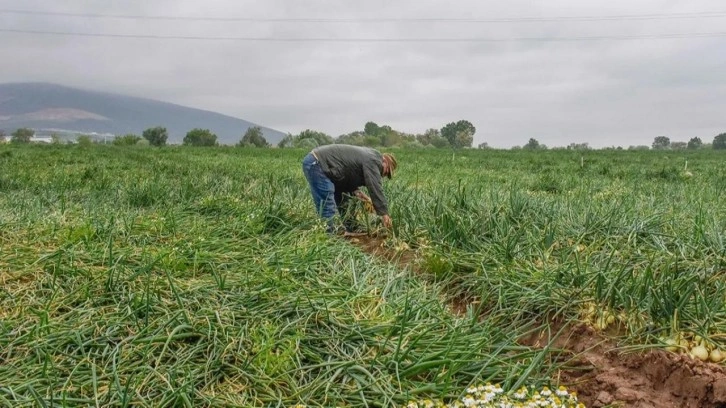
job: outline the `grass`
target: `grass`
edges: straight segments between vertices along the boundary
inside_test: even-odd
[[[505,391],[551,384],[550,375],[557,367],[548,352],[519,346],[515,341],[549,316],[578,320],[589,303],[620,316],[626,327],[624,344],[654,344],[659,336],[686,331],[701,333],[720,345],[726,322],[722,276],[726,269],[724,190],[726,175],[719,152],[600,152],[400,151],[398,176],[385,185],[391,206],[396,241],[408,243],[421,261],[422,275],[373,259],[345,242],[327,237],[316,219],[301,168],[302,151],[219,148],[204,149],[182,148],[144,149],[101,146],[0,146],[0,404],[11,406],[267,406],[399,406],[414,398],[459,399],[467,387],[489,381],[501,384]],[[447,298],[462,296],[477,300],[463,316],[452,313]],[[684,176],[685,159],[692,177]]]

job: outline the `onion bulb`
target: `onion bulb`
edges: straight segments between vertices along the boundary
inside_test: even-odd
[[[702,361],[705,361],[709,359],[709,353],[707,349],[702,345],[698,345],[698,346],[692,348],[690,353],[693,358],[696,358]]]
[[[718,363],[724,360],[724,353],[721,352],[718,348],[714,348],[711,352],[709,356],[709,360],[715,363]]]
[[[678,348],[678,343],[675,339],[671,338],[668,338],[663,341],[666,345],[665,349],[670,352],[674,352],[678,351],[679,347]]]

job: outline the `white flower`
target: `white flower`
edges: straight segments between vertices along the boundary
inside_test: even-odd
[[[527,396],[527,392],[528,392],[527,388],[523,386],[518,391],[513,394],[513,396],[515,399],[522,400],[526,398]]]

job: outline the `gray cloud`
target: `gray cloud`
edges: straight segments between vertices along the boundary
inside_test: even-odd
[[[522,41],[438,43],[260,42],[66,37],[0,32],[0,61],[1,81],[44,81],[148,97],[228,114],[294,134],[308,127],[336,135],[361,129],[369,119],[412,134],[464,118],[478,127],[474,142],[504,147],[524,144],[531,136],[550,146],[586,141],[595,146],[650,144],[658,134],[685,141],[696,135],[707,141],[726,129],[726,51],[726,37],[569,41]],[[16,29],[168,36],[310,38],[571,38],[720,32],[726,17],[597,21],[518,22],[475,24],[378,22],[374,23],[315,23],[184,21],[76,18],[0,13],[0,27]],[[558,0],[536,5],[521,0],[497,4],[472,0],[452,2],[421,0],[351,2],[331,0],[296,2],[281,0],[238,1],[228,0],[207,1],[178,0],[107,2],[72,0],[52,5],[43,0],[0,0],[0,8],[85,13],[203,17],[362,18],[398,17],[495,18],[598,16],[726,11],[717,0],[699,0],[686,3],[666,0],[577,2],[573,0]]]

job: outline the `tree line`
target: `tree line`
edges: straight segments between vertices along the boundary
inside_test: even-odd
[[[473,139],[476,129],[472,123],[466,120],[461,120],[447,124],[440,129],[430,128],[422,134],[411,134],[398,131],[387,125],[379,125],[374,122],[367,122],[362,130],[341,135],[336,138],[321,132],[308,129],[303,131],[296,135],[289,134],[279,142],[278,147],[283,148],[312,148],[319,145],[338,143],[371,147],[438,148],[465,148],[472,147]]]
[[[667,136],[659,136],[655,137],[653,142],[650,146],[646,145],[632,145],[627,148],[629,150],[682,150],[686,149],[691,150],[695,150],[705,148],[712,148],[717,150],[726,149],[726,133],[722,133],[714,137],[710,145],[704,143],[700,137],[692,137],[688,142],[676,141],[671,141]],[[514,146],[511,150],[517,150],[521,149],[528,150],[546,150],[549,148],[534,138],[530,138],[527,144],[520,146]],[[572,143],[565,147],[568,150],[592,150],[588,143]],[[623,147],[617,147],[618,150],[623,150]]]
[[[311,149],[317,146],[328,144],[341,143],[371,147],[438,148],[471,148],[476,128],[467,119],[445,124],[441,129],[430,128],[421,134],[409,134],[395,130],[387,125],[381,126],[374,122],[367,122],[361,130],[341,135],[335,138],[322,132],[307,129],[296,135],[289,134],[276,145],[280,148],[298,148]],[[710,146],[706,145],[699,137],[693,137],[687,142],[671,141],[667,136],[657,136],[651,145],[629,146],[629,150],[699,149],[709,147],[717,150],[726,149],[726,133],[722,133],[714,137]],[[167,145],[168,133],[165,127],[157,126],[143,130],[142,135],[128,134],[114,138],[111,144],[119,146],[141,145],[162,146]],[[207,129],[195,128],[186,133],[182,144],[188,146],[219,146],[217,135]],[[273,146],[266,140],[260,127],[254,126],[247,129],[235,146],[242,147],[254,147],[265,148]],[[12,133],[10,141],[14,143],[29,143],[34,135],[34,130],[27,128],[20,128]],[[530,138],[527,144],[520,146],[514,146],[511,150],[545,150],[549,148],[534,138]],[[572,143],[565,148],[571,150],[590,150],[588,143]],[[88,135],[79,135],[76,141],[82,145],[92,144],[93,140]],[[5,140],[5,133],[0,129],[0,141]],[[488,148],[487,143],[480,143],[477,148]],[[59,143],[60,139],[54,135],[52,143]]]

